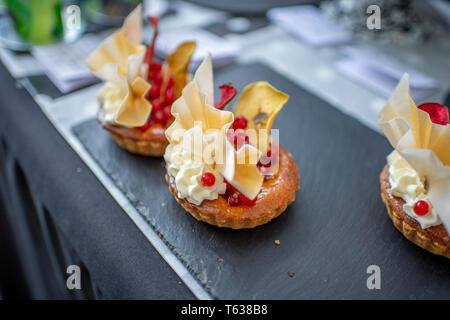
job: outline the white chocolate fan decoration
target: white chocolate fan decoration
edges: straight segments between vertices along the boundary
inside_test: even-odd
[[[96,50],[90,54],[86,62],[91,72],[102,80],[115,86],[120,95],[120,103],[115,111],[114,118],[114,123],[127,127],[137,127],[145,124],[151,112],[151,105],[145,98],[146,93],[150,88],[150,84],[140,76],[141,67],[145,57],[146,47],[141,44],[142,14],[142,6],[140,5],[126,18],[123,27],[104,40]]]
[[[198,68],[191,82],[183,89],[181,97],[173,103],[171,111],[174,116],[175,120],[170,127],[166,129],[166,136],[171,144],[182,144],[184,148],[189,148],[195,156],[201,157],[201,161],[213,166],[223,175],[226,180],[249,199],[254,199],[260,191],[264,178],[256,165],[261,154],[259,150],[250,145],[245,145],[236,152],[233,146],[226,138],[226,132],[233,122],[234,117],[232,112],[220,110],[214,107],[213,77],[211,57],[209,54]],[[194,146],[202,146],[198,150]]]
[[[391,144],[414,169],[420,176],[425,178],[427,186],[427,193],[433,207],[433,211],[437,213],[447,231],[450,232],[450,124],[444,125],[432,123],[429,114],[416,106],[410,95],[409,76],[404,74],[390,99],[380,112],[379,125]]]

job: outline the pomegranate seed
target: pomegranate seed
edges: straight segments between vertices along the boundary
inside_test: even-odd
[[[210,187],[214,185],[215,183],[215,178],[214,174],[210,173],[211,172],[207,172],[202,175],[201,180],[202,184],[208,187]]]
[[[233,129],[235,130],[242,129],[246,129],[248,124],[246,118],[242,116],[237,116],[232,125]]]
[[[163,104],[159,98],[156,98],[151,101],[152,106],[152,110],[157,111],[162,109],[163,108]]]
[[[447,125],[449,122],[449,111],[447,107],[438,103],[430,102],[432,103],[427,103],[421,104],[418,108],[426,112],[430,115],[430,118],[433,123],[443,125]]]
[[[414,212],[419,216],[423,216],[427,214],[428,214],[429,210],[429,206],[427,202],[423,200],[420,200],[416,202],[413,209],[414,209]]]
[[[165,122],[165,120],[164,115],[162,110],[158,110],[154,112],[152,112],[152,117],[156,124],[157,123],[164,124]]]
[[[171,107],[169,106],[165,106],[163,109],[164,118],[167,120],[171,118],[172,116],[171,111]]]
[[[174,93],[172,89],[167,89],[169,90],[166,90],[165,94],[164,99],[166,103],[171,104],[174,102],[175,98],[175,97]]]
[[[155,84],[159,86],[161,85],[163,77],[162,76],[161,72],[157,71],[150,71],[149,73],[149,77],[152,84]]]
[[[228,197],[227,201],[230,206],[238,206],[240,202],[239,192],[235,191],[236,192],[231,193]]]
[[[174,79],[172,75],[170,75],[170,76],[167,83],[167,89],[171,89],[173,88],[175,84]]]
[[[153,85],[152,85],[149,91],[148,96],[151,98],[158,98],[160,95],[160,86],[155,84]]]

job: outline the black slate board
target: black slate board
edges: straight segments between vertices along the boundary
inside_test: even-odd
[[[447,259],[435,256],[411,244],[393,227],[380,198],[378,176],[386,162],[385,156],[392,150],[386,139],[260,63],[230,66],[215,73],[216,85],[231,82],[241,91],[247,83],[264,79],[290,95],[290,100],[276,119],[274,128],[280,128],[280,142],[294,155],[301,177],[301,188],[294,203],[278,218],[266,225],[250,230],[236,231],[218,228],[196,221],[177,204],[167,189],[161,159],[151,159],[132,155],[119,148],[93,119],[75,127],[74,131],[88,150],[156,231],[213,297],[225,299],[235,298],[252,299],[308,299],[313,298],[358,299],[400,298],[405,299],[427,298],[450,299],[450,263]],[[369,265],[378,265],[381,269],[381,290],[369,290],[366,285]],[[276,238],[282,243],[278,246],[273,243]],[[295,277],[289,277],[287,272],[295,272]]]

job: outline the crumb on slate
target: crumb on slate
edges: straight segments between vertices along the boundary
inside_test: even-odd
[[[292,278],[293,277],[295,276],[295,273],[293,272],[288,272],[288,276]]]
[[[279,240],[275,240],[274,242],[276,245],[280,245],[280,241]]]
[[[222,258],[218,258],[219,263],[220,262],[224,262],[224,259]]]

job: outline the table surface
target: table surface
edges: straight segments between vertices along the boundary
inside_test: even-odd
[[[103,289],[105,298],[197,298],[207,299],[211,297],[136,211],[127,198],[114,184],[87,152],[71,130],[75,125],[94,117],[97,109],[96,98],[100,85],[91,86],[63,96],[54,89],[30,56],[14,54],[0,47],[0,59],[9,70],[0,68],[1,86],[0,133],[9,139],[10,150],[22,165],[35,192],[40,194],[61,231],[70,241],[95,277],[94,282]],[[300,85],[371,129],[379,132],[376,124],[378,111],[386,99],[344,77],[332,67],[341,56],[336,47],[313,48],[301,42],[274,25],[269,25],[246,34],[227,34],[224,38],[241,46],[242,54],[236,59],[239,63],[262,62],[290,80]],[[448,56],[450,49],[450,42],[436,40],[416,48],[397,46],[375,46],[381,51],[398,58],[439,81],[440,87],[427,98],[442,102],[450,87]],[[170,30],[194,25],[201,26],[226,20],[227,14],[183,2],[179,8],[179,12],[162,20],[161,29]],[[46,179],[39,179],[45,171]],[[13,75],[16,81],[7,72]]]

